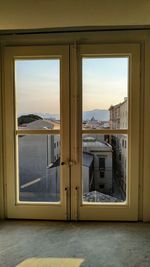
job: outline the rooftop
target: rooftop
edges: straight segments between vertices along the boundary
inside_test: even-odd
[[[18,128],[21,129],[60,129],[60,123],[58,121],[50,120],[38,120],[25,124],[22,125]]]
[[[92,191],[92,192],[85,193],[83,196],[83,201],[88,202],[121,202],[121,200],[106,194],[104,194],[100,192],[96,191]]]
[[[85,148],[89,149],[87,148],[94,150],[101,150],[112,151],[112,146],[106,142],[102,142],[96,139],[97,138],[89,137],[85,137],[84,139],[83,137],[83,141],[82,145],[84,150],[84,148],[87,149]]]

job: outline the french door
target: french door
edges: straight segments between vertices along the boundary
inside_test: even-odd
[[[138,44],[107,44],[105,45],[72,45],[9,47],[5,48],[4,63],[4,109],[5,123],[4,127],[5,135],[5,172],[6,194],[6,217],[11,218],[40,219],[75,220],[138,220],[138,186],[139,172],[138,168],[139,156],[139,98],[140,90],[139,86],[140,60],[140,50]]]

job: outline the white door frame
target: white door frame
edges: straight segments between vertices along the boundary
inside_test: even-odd
[[[98,45],[83,45],[79,46],[73,45],[70,46],[71,68],[70,76],[71,106],[73,105],[71,115],[71,125],[70,132],[72,149],[71,152],[71,161],[73,164],[71,167],[71,186],[69,189],[69,178],[67,180],[62,188],[63,192],[62,199],[64,203],[62,211],[61,213],[60,209],[62,206],[57,205],[57,211],[55,211],[55,203],[51,210],[53,215],[48,214],[49,207],[45,204],[46,212],[48,215],[44,216],[44,210],[38,218],[39,208],[35,205],[22,205],[9,208],[8,207],[12,200],[15,206],[15,200],[8,192],[15,189],[11,181],[11,186],[8,186],[8,178],[12,172],[14,178],[15,168],[9,168],[14,161],[14,154],[10,155],[10,147],[14,153],[15,149],[13,145],[15,137],[11,136],[5,119],[4,128],[5,162],[4,167],[5,177],[7,206],[6,213],[6,217],[10,217],[8,215],[9,212],[11,218],[27,218],[30,216],[36,219],[44,218],[49,219],[63,219],[70,218],[69,214],[71,210],[71,217],[72,221],[77,219],[84,220],[137,220],[138,216],[138,203],[139,161],[139,151],[140,129],[139,121],[140,113],[140,102],[139,98],[140,92],[140,44],[120,44],[116,45],[108,42],[103,46],[104,48],[103,52],[113,51],[110,48],[114,47],[114,53],[119,53],[117,52],[133,55],[132,62],[133,71],[131,71],[132,81],[130,88],[132,88],[130,98],[132,105],[129,102],[131,118],[129,122],[130,126],[128,132],[130,138],[131,150],[129,154],[130,162],[134,162],[134,168],[130,168],[135,186],[131,185],[131,192],[129,192],[130,197],[128,203],[124,204],[118,204],[84,205],[81,202],[81,166],[79,163],[81,159],[81,116],[82,112],[81,105],[82,101],[81,96],[81,78],[80,73],[81,69],[80,60],[80,54],[91,53],[91,49],[96,52]],[[5,57],[4,68],[5,88],[7,87],[4,98],[4,108],[3,112],[7,118],[7,122],[11,127],[13,133],[14,129],[13,118],[14,110],[11,100],[15,97],[12,94],[12,83],[5,78],[9,73],[13,78],[12,65],[11,63],[8,68],[7,62],[14,52],[6,52],[7,51],[23,49],[23,50],[29,47],[8,47],[5,49]],[[64,88],[69,88],[69,83],[68,76],[69,70],[68,61],[69,63],[68,51],[66,54],[67,61],[65,63],[66,72],[62,81]],[[69,169],[65,164],[62,168],[63,169],[64,177],[69,177]],[[68,124],[69,120],[66,103],[64,106],[64,113]],[[67,161],[70,159],[69,152],[66,151],[64,156],[63,161]],[[68,143],[69,129],[66,129],[67,136],[64,142]],[[71,208],[70,210],[70,202],[65,200],[70,197],[70,190],[71,192]],[[67,92],[65,102],[69,101],[69,97]],[[29,213],[26,211],[29,206],[31,207]],[[133,101],[135,94],[136,96],[136,102]],[[49,45],[47,48],[52,47],[58,47]],[[24,210],[22,214],[21,210],[22,206]],[[36,209],[33,214],[32,208]],[[11,95],[11,99],[8,98],[9,94]],[[44,51],[43,46],[41,46],[42,51]],[[99,55],[99,47],[97,52]],[[136,121],[132,121],[134,117]],[[108,50],[106,49],[108,45]],[[131,208],[131,203],[133,204]]]

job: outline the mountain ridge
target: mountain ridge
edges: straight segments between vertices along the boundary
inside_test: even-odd
[[[109,116],[109,110],[103,109],[93,109],[95,110],[91,110],[85,111],[83,113],[83,120],[89,120],[93,117],[96,119],[94,120],[103,121],[109,121],[110,114]],[[34,113],[29,112],[31,113],[23,113],[19,114],[19,117],[23,115],[32,114],[37,115],[43,118],[44,119],[53,119],[58,120],[60,119],[60,115],[58,114],[42,113],[38,112]]]

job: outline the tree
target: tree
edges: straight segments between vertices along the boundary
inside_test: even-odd
[[[27,114],[29,115],[23,115],[18,118],[18,124],[19,126],[23,124],[32,122],[38,120],[43,120],[40,116],[32,114]]]

